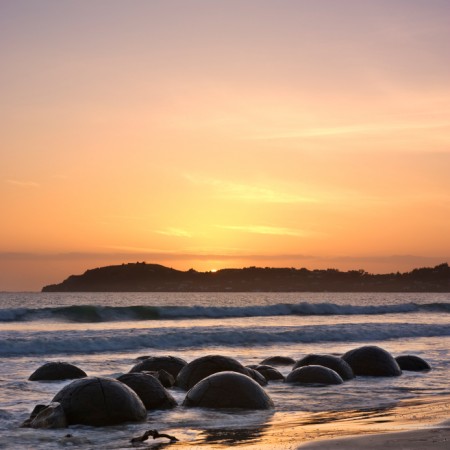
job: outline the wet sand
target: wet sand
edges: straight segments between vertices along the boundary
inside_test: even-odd
[[[344,449],[348,450],[359,449],[377,450],[388,449],[404,450],[427,449],[441,450],[450,448],[450,396],[444,396],[436,398],[413,399],[399,403],[393,407],[370,412],[359,417],[351,417],[338,419],[334,425],[330,422],[322,430],[317,426],[315,435],[309,435],[310,439],[295,447],[299,450],[331,450]]]
[[[341,449],[352,450],[360,450],[358,449],[373,450],[391,449],[402,450],[424,450],[428,449],[437,450],[445,450],[450,448],[450,423],[444,427],[443,426],[397,433],[389,433],[342,439],[336,439],[324,441],[318,441],[308,444],[299,446],[297,450],[337,450]]]
[[[430,449],[437,450],[450,448],[450,395],[430,398],[413,399],[380,408],[361,411],[341,411],[321,413],[286,414],[275,413],[269,421],[255,428],[202,430],[191,430],[197,437],[187,442],[182,438],[177,444],[177,448],[190,448],[215,449],[236,446],[243,450],[305,450],[366,449],[381,450],[392,449],[401,450]],[[172,430],[175,434],[182,433],[187,430]]]

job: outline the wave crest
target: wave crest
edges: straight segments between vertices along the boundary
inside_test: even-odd
[[[121,351],[130,351],[153,348],[172,350],[194,348],[206,348],[210,346],[238,347],[265,346],[280,344],[292,344],[330,342],[359,342],[364,341],[373,342],[383,340],[425,337],[450,336],[450,324],[428,324],[390,323],[355,323],[349,324],[309,325],[300,327],[286,326],[264,326],[251,328],[222,326],[212,327],[155,328],[147,329],[93,330],[69,330],[62,332],[53,331],[13,332],[0,332],[0,356],[68,354],[76,354]]]
[[[450,303],[429,303],[425,304],[407,303],[395,305],[341,305],[333,303],[315,303],[302,302],[294,304],[280,304],[261,306],[227,307],[221,306],[170,306],[158,307],[141,305],[120,307],[88,305],[81,305],[46,308],[16,308],[0,310],[0,322],[21,322],[51,320],[85,323],[121,321],[134,321],[168,319],[187,319],[216,318],[284,316],[294,315],[305,316],[336,315],[374,315],[411,313],[423,311],[433,312],[450,313]]]

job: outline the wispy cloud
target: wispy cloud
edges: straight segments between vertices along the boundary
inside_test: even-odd
[[[291,130],[275,131],[272,133],[268,133],[246,137],[246,139],[253,140],[271,140],[294,139],[324,137],[344,135],[353,135],[376,134],[391,132],[413,130],[429,130],[449,127],[450,123],[445,122],[441,123],[408,123],[386,124],[382,123],[376,124],[362,124],[342,126],[320,127]]]
[[[188,181],[198,185],[207,185],[215,190],[215,196],[227,199],[237,199],[246,201],[270,203],[309,203],[316,202],[315,198],[282,191],[259,186],[239,183],[218,179],[203,177],[190,174],[186,174],[185,177]]]
[[[33,188],[40,187],[40,185],[36,182],[28,180],[14,180],[8,179],[3,181],[6,183],[14,186],[26,188]]]
[[[113,253],[119,255],[127,255],[132,254],[130,255],[138,254],[157,255],[159,256],[165,254],[170,254],[175,253],[168,250],[158,249],[146,247],[142,247],[121,245],[109,245],[104,247],[105,249],[110,250],[118,251],[120,253]],[[92,253],[98,255],[108,255],[111,253]]]
[[[303,230],[281,227],[263,226],[259,225],[239,226],[228,226],[220,225],[219,227],[224,229],[244,232],[248,233],[268,235],[291,236],[301,237],[302,236],[307,236],[311,234],[310,232]]]
[[[169,228],[162,230],[155,230],[156,233],[169,236],[178,237],[184,237],[188,238],[192,237],[192,234],[187,231],[182,229],[169,227]]]

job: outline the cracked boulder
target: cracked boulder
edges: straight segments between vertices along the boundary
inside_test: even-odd
[[[48,405],[44,405],[40,404],[35,406],[29,417],[20,427],[41,428],[45,428],[49,429],[56,428],[64,428],[67,426],[67,422],[65,414],[63,409],[60,403],[56,402],[53,402]]]
[[[96,426],[114,425],[126,422],[136,422],[145,420],[147,416],[146,408],[136,393],[122,382],[111,378],[89,377],[74,381],[59,391],[51,402],[59,402],[63,409],[69,425],[76,424],[80,424]]]
[[[213,374],[203,379],[192,388],[188,392],[182,406],[192,407],[221,408],[235,408],[261,410],[266,409],[270,409],[274,407],[272,400],[261,386],[249,377],[239,373],[228,371]]]

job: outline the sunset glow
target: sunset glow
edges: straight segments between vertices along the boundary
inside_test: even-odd
[[[401,0],[209,1],[203,0],[59,1],[4,0],[0,2],[1,102],[0,193],[1,205],[0,262],[0,290],[36,290],[93,267],[143,260],[180,269],[215,270],[227,267],[257,266],[358,269],[379,273],[450,262],[450,2],[439,0]]]

